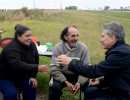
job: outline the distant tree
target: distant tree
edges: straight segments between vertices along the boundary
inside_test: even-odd
[[[120,9],[123,10],[123,7],[121,5]]]
[[[29,12],[27,7],[24,7],[22,8],[22,12],[26,18],[27,17],[29,16]]]
[[[77,10],[77,6],[68,6],[70,7],[66,7],[65,9],[70,10]]]
[[[105,5],[104,10],[109,10],[110,8],[110,6],[106,6]]]

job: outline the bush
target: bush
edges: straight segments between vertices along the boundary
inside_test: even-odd
[[[68,6],[70,7],[66,7],[65,9],[70,10],[77,10],[77,6]]]
[[[26,18],[27,17],[29,16],[29,12],[27,7],[24,7],[22,8],[22,12]]]
[[[5,16],[7,15],[3,12],[0,12],[1,13],[0,16],[0,20],[2,21],[6,19]]]

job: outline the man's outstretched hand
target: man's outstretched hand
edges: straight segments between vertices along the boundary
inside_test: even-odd
[[[60,64],[61,65],[69,65],[69,63],[70,63],[72,59],[71,58],[66,56],[67,55],[61,55],[56,58],[56,63]]]

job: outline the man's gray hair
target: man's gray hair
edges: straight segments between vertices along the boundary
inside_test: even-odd
[[[119,41],[124,41],[125,35],[124,29],[122,25],[120,23],[114,22],[109,22],[111,23],[107,23],[103,25],[103,29],[107,31],[108,36],[111,36],[109,37],[114,36],[115,36],[118,42]]]

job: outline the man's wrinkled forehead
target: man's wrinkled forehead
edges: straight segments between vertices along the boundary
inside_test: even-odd
[[[68,34],[79,34],[79,31],[74,27],[70,27],[68,30]]]

